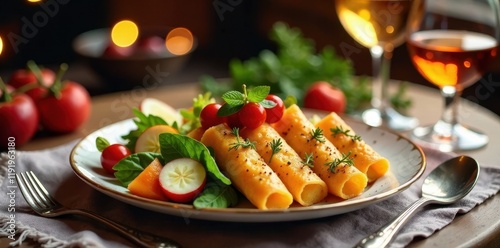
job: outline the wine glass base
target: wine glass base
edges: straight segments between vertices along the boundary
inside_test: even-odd
[[[415,128],[412,133],[411,137],[416,143],[439,150],[443,152],[461,151],[478,149],[486,145],[489,141],[488,136],[478,131],[471,129],[460,124],[456,124],[452,126],[452,131],[448,135],[444,135],[438,130],[442,128],[440,123],[434,124],[436,125]]]
[[[416,128],[419,122],[417,118],[405,116],[401,114],[392,108],[386,108],[382,111],[376,108],[372,108],[364,111],[361,115],[363,122],[370,126],[381,127],[385,127],[397,131],[406,131]]]

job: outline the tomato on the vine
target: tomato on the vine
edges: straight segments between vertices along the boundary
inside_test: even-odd
[[[204,129],[208,129],[208,128],[225,122],[226,121],[226,117],[222,117],[217,115],[218,110],[221,108],[221,104],[215,103],[210,103],[204,107],[200,113],[200,121],[201,125]]]
[[[16,146],[21,146],[32,138],[38,127],[39,116],[35,104],[31,98],[24,94],[19,94],[12,96],[4,86],[1,81],[2,86],[2,93],[0,96],[0,123],[2,123],[2,128],[0,128],[0,149],[7,149],[9,140],[15,142]]]
[[[245,104],[238,113],[241,124],[246,127],[250,129],[254,129],[258,127],[264,123],[266,119],[266,111],[264,107],[258,103],[250,102],[246,104]]]
[[[271,94],[269,94],[266,98],[266,100],[272,101],[276,104],[274,107],[270,108],[266,108],[266,122],[269,123],[274,123],[279,121],[282,117],[284,113],[285,108],[283,100],[279,97],[275,95]]]
[[[42,126],[48,130],[62,133],[71,132],[75,130],[83,124],[87,120],[90,115],[91,108],[90,97],[88,91],[84,87],[77,83],[69,81],[65,81],[59,93],[53,94],[45,97],[37,102],[38,108],[40,114]]]
[[[45,68],[40,70],[40,74],[42,82],[39,83],[36,76],[31,70],[27,69],[20,69],[13,72],[10,77],[8,83],[10,85],[16,89],[20,89],[22,87],[28,87],[28,85],[33,87],[25,92],[28,96],[32,98],[35,102],[44,97],[47,93],[47,87],[50,87],[53,83],[56,77],[55,72],[49,69]],[[43,86],[37,84],[41,83]]]
[[[113,168],[113,166],[117,164],[120,160],[130,155],[131,155],[131,153],[129,149],[125,146],[121,144],[113,144],[108,146],[102,151],[100,159],[103,169],[110,174],[114,174],[114,172],[116,172]]]

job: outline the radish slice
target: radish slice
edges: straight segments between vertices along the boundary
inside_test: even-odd
[[[201,193],[206,183],[206,171],[202,164],[195,160],[188,158],[180,158],[171,161],[166,164],[161,171],[159,176],[160,184],[165,195],[171,200],[175,202],[184,203],[190,202],[200,193]]]

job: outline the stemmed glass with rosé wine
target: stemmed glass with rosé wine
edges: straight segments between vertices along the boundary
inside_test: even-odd
[[[485,146],[488,142],[487,135],[461,124],[459,120],[459,111],[458,107],[462,91],[476,82],[488,71],[497,53],[499,37],[500,37],[499,4],[498,0],[423,0],[414,6],[408,25],[407,44],[412,62],[421,75],[431,83],[440,88],[444,101],[444,111],[441,118],[434,125],[419,127],[413,130],[412,139],[419,143],[444,151],[471,150]]]
[[[416,118],[403,115],[396,111],[391,105],[388,94],[388,85],[390,63],[394,49],[404,43],[405,34],[408,18],[413,0],[334,0],[337,14],[343,27],[352,38],[360,44],[369,49],[372,59],[373,70],[372,99],[372,107],[364,111],[361,116],[365,123],[372,126],[384,126],[394,130],[401,131],[409,130],[414,128],[419,124]]]

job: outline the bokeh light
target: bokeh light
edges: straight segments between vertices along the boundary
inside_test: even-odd
[[[3,50],[3,41],[1,35],[0,37],[0,56],[2,54]]]
[[[114,25],[111,32],[111,36],[112,42],[116,45],[120,47],[127,47],[133,44],[137,39],[139,35],[139,31],[137,25],[133,22],[129,20],[123,20]]]
[[[187,53],[190,52],[193,46],[194,41],[192,33],[187,29],[186,28],[178,27],[180,28],[175,28],[170,31],[167,36],[165,40],[166,47],[169,52],[175,55],[182,55]]]

